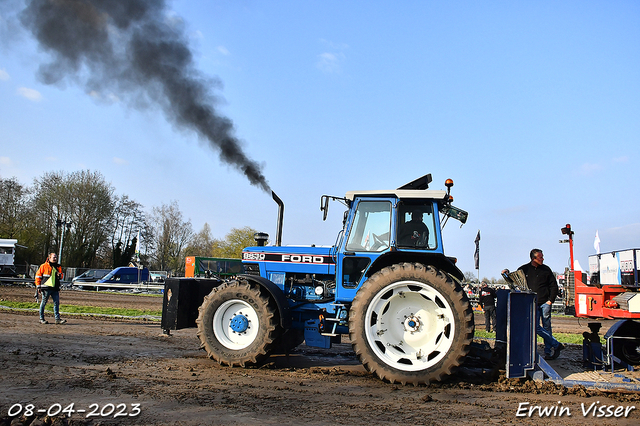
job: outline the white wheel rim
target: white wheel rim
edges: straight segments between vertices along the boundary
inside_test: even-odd
[[[224,346],[229,349],[238,350],[246,348],[255,340],[258,333],[259,323],[257,314],[253,307],[245,302],[240,300],[231,300],[222,304],[216,311],[213,317],[213,331],[218,341]],[[246,318],[246,330],[239,332],[232,328],[232,321],[239,316]]]
[[[449,304],[439,291],[424,283],[413,281],[400,281],[387,286],[376,294],[366,311],[365,322],[365,334],[368,342],[374,353],[387,365],[402,371],[418,371],[426,369],[436,364],[446,356],[452,345],[455,332],[454,312]]]

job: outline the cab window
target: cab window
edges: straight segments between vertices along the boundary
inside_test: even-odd
[[[436,245],[435,220],[432,203],[401,202],[398,207],[397,240],[397,246],[402,248],[423,249],[435,249]]]
[[[353,224],[350,231],[346,248],[349,251],[363,252],[361,251],[374,252],[380,252],[389,248],[389,244],[391,217],[391,203],[386,201],[362,201],[358,205]]]

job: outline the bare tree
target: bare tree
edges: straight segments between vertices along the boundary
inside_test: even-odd
[[[0,178],[0,207],[0,238],[17,238],[21,232],[25,229],[27,223],[26,218],[28,214],[27,202],[28,190],[14,178],[4,179]]]
[[[41,260],[45,259],[48,253],[57,251],[56,236],[56,220],[61,218],[64,213],[62,198],[58,196],[58,190],[62,185],[64,174],[61,172],[47,172],[41,177],[35,179],[32,187],[33,195],[30,201],[30,227],[33,240],[30,243],[36,251],[31,254]]]
[[[467,282],[474,282],[478,281],[478,279],[475,273],[470,271],[466,271],[465,273],[464,271],[464,281]]]
[[[208,223],[205,223],[202,230],[195,234],[192,239],[190,243],[185,250],[185,254],[189,256],[194,256],[211,257],[213,254],[214,240],[211,234],[211,229]]]
[[[0,238],[12,238],[17,239],[20,245],[20,249],[16,250],[15,257],[15,265],[21,265],[27,263],[35,263],[41,261],[42,257],[37,249],[39,240],[41,242],[41,233],[34,229],[31,225],[33,222],[30,207],[30,189],[22,185],[15,177],[10,179],[0,179]]]
[[[61,222],[67,223],[64,236],[64,248],[61,263],[88,268],[95,262],[98,249],[106,242],[111,230],[111,218],[113,213],[114,201],[113,197],[114,189],[99,172],[80,171],[67,174],[60,172],[49,172],[34,181],[34,194],[32,206],[34,218],[43,236],[42,245],[43,255],[60,247],[64,225],[59,227]]]
[[[154,207],[151,217],[152,232],[154,247],[154,252],[151,258],[153,262],[152,265],[157,269],[176,272],[184,270],[183,250],[191,240],[193,233],[192,225],[190,220],[184,221],[180,210],[177,201],[173,201],[168,205],[164,204],[159,207]]]
[[[131,199],[125,194],[116,199],[111,224],[113,231],[110,238],[109,255],[112,267],[123,266],[127,265],[132,260],[137,242],[138,230],[141,235],[141,240],[149,238],[149,229],[146,223],[146,217],[141,204]]]

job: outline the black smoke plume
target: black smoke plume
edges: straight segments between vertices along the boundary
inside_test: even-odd
[[[216,110],[217,101],[211,89],[219,85],[216,80],[206,77],[196,68],[181,20],[169,14],[164,0],[30,0],[20,16],[21,23],[36,37],[43,49],[52,55],[52,62],[39,66],[39,78],[46,84],[63,83],[67,79],[83,85],[90,91],[110,90],[137,107],[146,107],[156,104],[161,106],[168,118],[180,128],[194,130],[213,147],[219,149],[221,159],[244,173],[252,184],[268,191],[269,187],[259,165],[247,157],[234,134],[233,123],[227,118],[219,115]]]

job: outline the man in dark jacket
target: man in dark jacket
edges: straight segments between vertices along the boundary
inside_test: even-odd
[[[545,347],[545,359],[556,359],[565,346],[558,342],[552,335],[551,319],[551,311],[552,305],[558,294],[558,285],[554,274],[548,266],[543,264],[544,258],[542,250],[538,249],[533,249],[530,253],[530,262],[518,268],[524,272],[528,288],[537,294],[537,308],[536,330],[537,334],[544,339]]]
[[[491,332],[492,327],[491,324],[493,324],[493,329],[496,330],[496,293],[493,288],[489,287],[487,283],[483,281],[482,284],[479,295],[479,303],[484,312],[486,332]]]
[[[415,210],[411,212],[411,220],[400,226],[398,238],[399,245],[403,246],[418,247],[428,247],[429,231],[428,227],[423,221],[423,212],[419,210]]]

